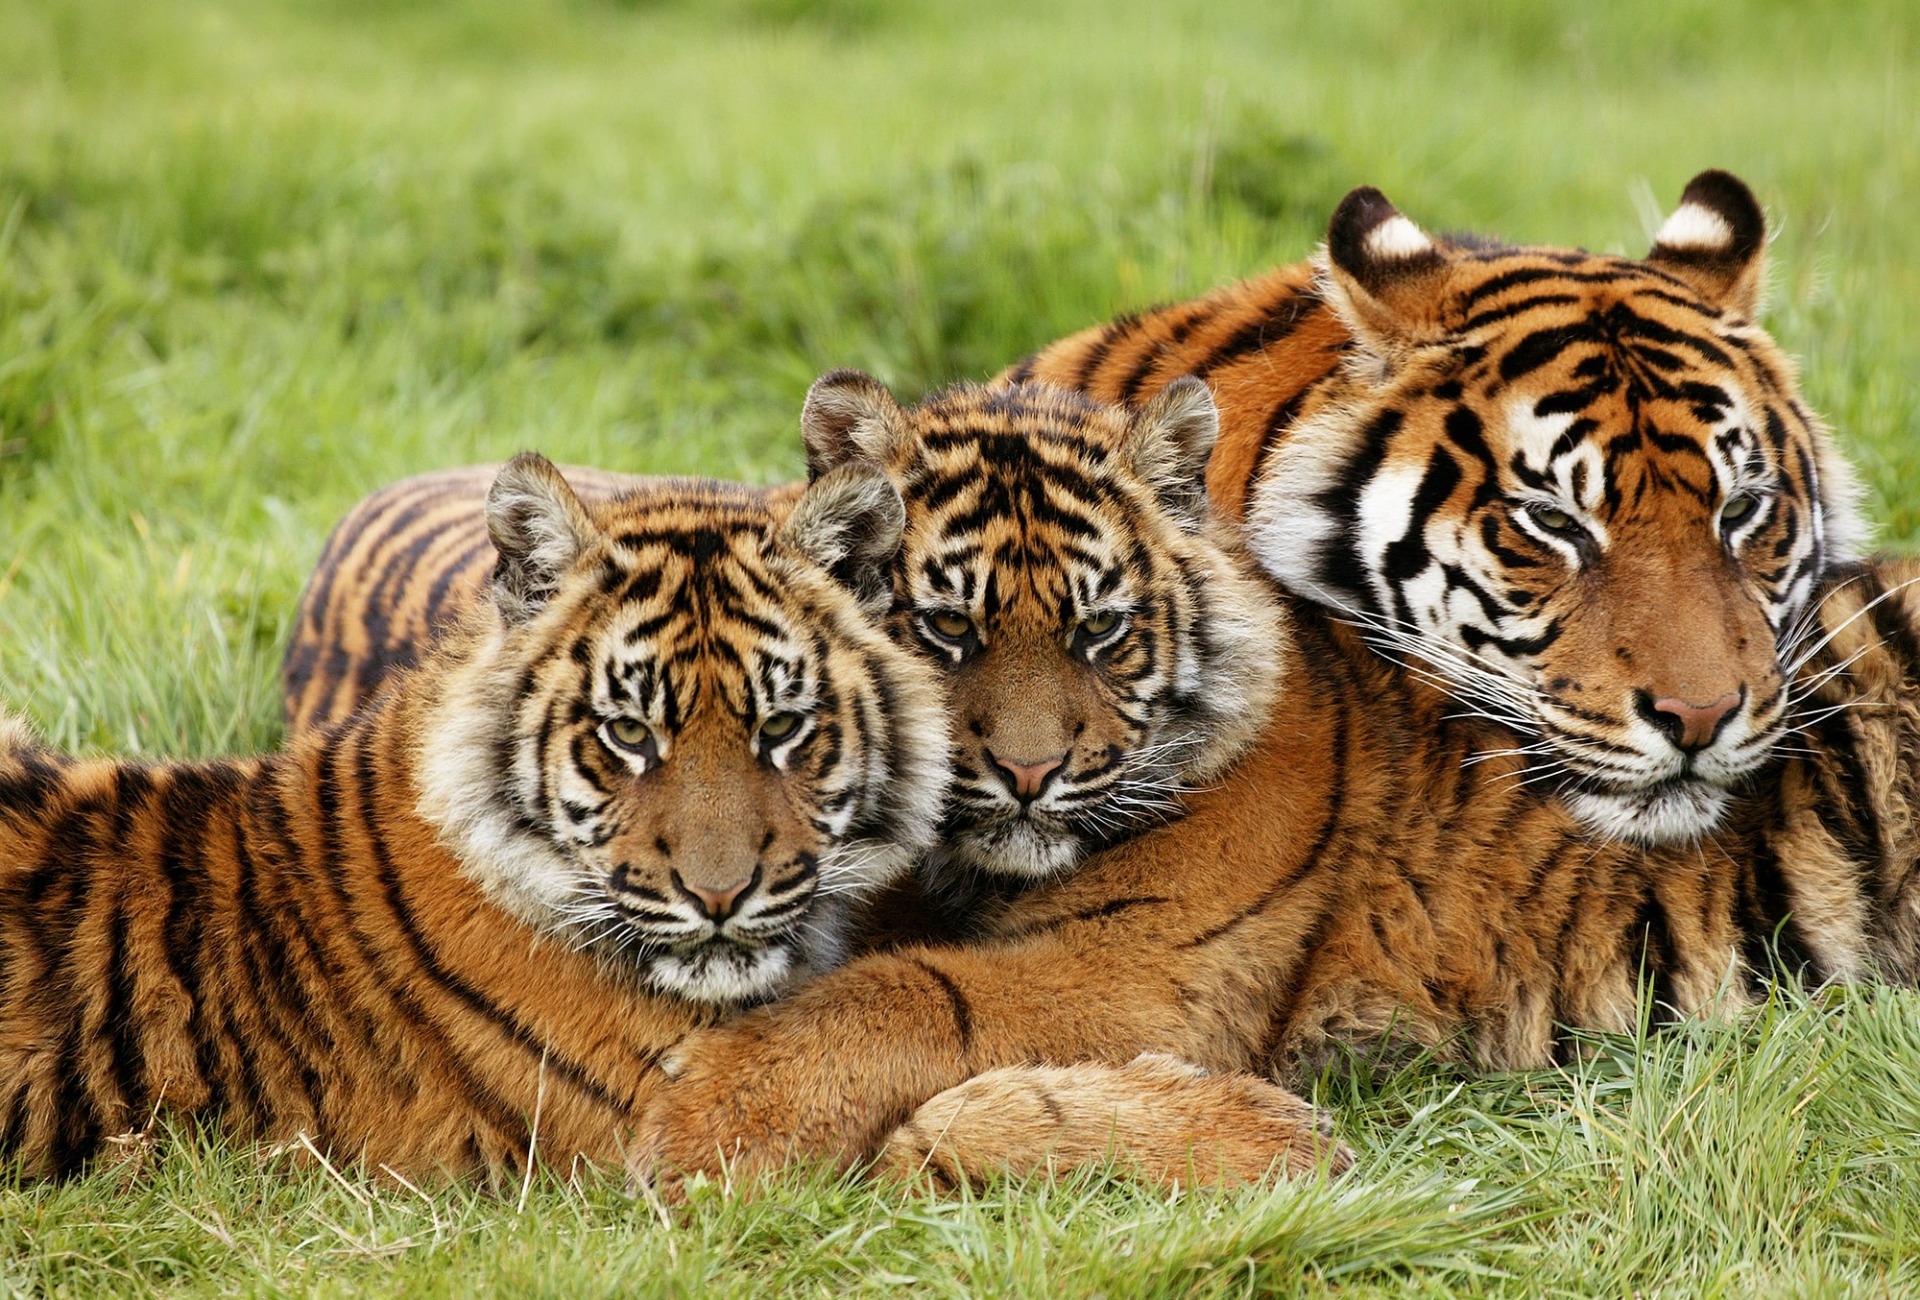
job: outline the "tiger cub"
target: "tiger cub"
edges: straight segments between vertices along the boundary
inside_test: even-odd
[[[1205,499],[1204,476],[1219,424],[1216,408],[1204,383],[1171,384],[1135,415],[1047,386],[956,387],[905,409],[868,375],[840,370],[811,388],[801,419],[810,475],[818,477],[854,459],[883,466],[906,500],[908,523],[896,563],[890,625],[897,641],[916,646],[945,669],[954,739],[954,782],[933,877],[964,873],[1026,884],[1059,875],[1092,851],[1176,813],[1180,794],[1220,774],[1251,742],[1272,706],[1282,647],[1273,594],[1251,571],[1235,531],[1216,520]]]
[[[889,576],[894,639],[941,667],[950,705],[955,773],[940,849],[927,871],[954,922],[964,924],[983,892],[1014,890],[1066,870],[1091,850],[1171,814],[1181,791],[1213,778],[1248,744],[1271,704],[1279,653],[1271,592],[1246,561],[1238,538],[1212,516],[1202,487],[1218,417],[1204,384],[1173,384],[1135,415],[1040,385],[999,391],[964,385],[902,408],[875,379],[842,370],[813,385],[801,417],[810,474],[817,480],[853,458],[879,462],[906,499],[905,539]],[[346,715],[472,600],[493,557],[478,510],[482,469],[421,474],[365,499],[336,528],[302,596],[282,674],[287,718],[294,731]],[[609,493],[649,481],[589,471],[591,491]]]
[[[68,758],[36,746],[18,723],[0,721],[0,1154],[39,1174],[70,1171],[158,1111],[212,1119],[240,1135],[313,1141],[403,1173],[513,1168],[538,1150],[549,1161],[617,1157],[671,1043],[724,1011],[772,998],[839,960],[850,914],[932,844],[947,780],[947,725],[937,672],[878,627],[905,518],[897,491],[876,467],[842,465],[789,505],[727,486],[670,481],[586,505],[546,461],[523,454],[493,479],[483,521],[497,555],[486,600],[366,710],[261,759],[153,764]]]
[[[1767,228],[1753,193],[1731,174],[1707,171],[1691,181],[1645,260],[1428,236],[1372,188],[1352,191],[1334,214],[1320,255],[1192,301],[1125,316],[1046,347],[1008,371],[1003,381],[1064,383],[1104,400],[1138,402],[1189,376],[1212,385],[1224,426],[1208,479],[1217,507],[1245,525],[1259,562],[1287,587],[1362,623],[1387,655],[1412,658],[1470,706],[1505,721],[1585,823],[1605,835],[1650,844],[1690,841],[1720,823],[1738,788],[1767,761],[1785,730],[1795,647],[1821,577],[1853,556],[1863,537],[1853,478],[1832,437],[1798,394],[1792,367],[1757,321]]]

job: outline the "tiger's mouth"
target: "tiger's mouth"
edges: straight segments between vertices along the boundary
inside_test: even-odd
[[[1082,836],[1048,811],[1031,805],[1024,808],[989,807],[957,809],[950,817],[943,837],[951,860],[987,874],[1029,881],[1046,879],[1074,866],[1087,852]]]
[[[799,965],[791,934],[768,941],[746,941],[718,934],[707,939],[644,952],[639,959],[647,983],[659,992],[690,1001],[723,1006],[750,1006],[777,998]]]
[[[1779,740],[1780,728],[1769,720],[1739,719],[1738,730],[1695,751],[1656,747],[1652,750],[1635,740],[1610,740],[1569,731],[1549,716],[1536,716],[1531,743],[1531,766],[1545,778],[1542,789],[1557,791],[1578,820],[1595,832],[1641,846],[1688,843],[1717,828],[1735,790],[1768,760]]]
[[[1568,808],[1584,824],[1604,836],[1647,847],[1691,842],[1709,833],[1718,825],[1732,797],[1729,786],[1689,771],[1637,787],[1584,779],[1564,795]]]
[[[602,920],[589,932],[588,945],[610,961],[630,966],[651,989],[676,998],[720,1006],[752,1005],[777,997],[809,956],[802,950],[803,922],[817,910],[809,901],[797,914],[771,918],[749,911],[717,922],[684,915],[654,900],[630,896],[611,898],[608,907],[594,910]]]

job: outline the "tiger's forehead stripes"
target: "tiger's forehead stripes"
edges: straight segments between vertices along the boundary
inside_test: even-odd
[[[981,611],[988,620],[1022,628],[1053,629],[1073,623],[1098,603],[1128,604],[1129,571],[1143,571],[1153,563],[1130,515],[1135,507],[1113,481],[1115,428],[1065,426],[1051,409],[997,395],[986,413],[1004,418],[984,421],[973,408],[958,420],[936,407],[907,478],[907,492],[918,508],[908,531],[909,579],[920,599],[954,599]],[[1079,403],[1067,403],[1069,412],[1082,414]]]
[[[1675,280],[1654,268],[1613,258],[1492,248],[1478,252],[1475,260],[1537,260],[1459,293],[1443,315],[1455,324],[1459,339],[1449,348],[1459,376],[1431,384],[1427,399],[1454,403],[1465,386],[1504,403],[1510,453],[1503,469],[1516,486],[1556,491],[1568,502],[1608,516],[1631,518],[1675,494],[1703,511],[1732,489],[1772,486],[1784,472],[1789,419],[1805,429],[1805,414],[1783,393],[1763,351],[1751,347],[1745,323],[1730,324]],[[1459,435],[1472,412],[1461,406],[1448,417],[1448,441],[1479,456],[1485,443],[1476,424],[1470,439]],[[1552,322],[1529,330],[1526,316],[1537,313]]]
[[[597,638],[604,643],[593,695],[607,712],[624,705],[670,732],[680,730],[711,699],[739,717],[752,719],[779,708],[812,704],[829,672],[828,655],[816,636],[802,636],[756,559],[768,540],[765,516],[726,527],[629,531],[616,537],[610,566],[623,572],[626,597],[604,616],[604,635],[585,634],[575,642],[576,657]]]

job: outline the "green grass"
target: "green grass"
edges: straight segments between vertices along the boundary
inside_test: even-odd
[[[1758,1294],[1904,1294],[1920,1283],[1920,1089],[1920,1021],[1911,995],[1859,990],[1772,1005],[1739,1026],[1699,1026],[1642,1040],[1611,1040],[1575,1071],[1465,1080],[1422,1066],[1373,1082],[1328,1078],[1321,1089],[1362,1158],[1356,1173],[1334,1185],[1311,1181],[1229,1194],[1156,1194],[1100,1177],[996,1186],[983,1195],[940,1200],[799,1173],[756,1201],[727,1202],[709,1189],[672,1215],[615,1182],[536,1181],[528,1191],[412,1190],[174,1134],[157,1157],[63,1185],[0,1191],[0,1288],[78,1296],[105,1290],[445,1294],[875,1294],[907,1287],[929,1294],[1245,1295],[1250,1293],[1471,1295],[1646,1294],[1743,1297]]]
[[[0,695],[67,746],[194,755],[270,746],[278,737],[273,680],[285,617],[328,525],[358,495],[402,473],[536,447],[559,459],[774,480],[798,470],[796,415],[808,380],[836,364],[868,367],[905,392],[990,372],[1040,342],[1129,306],[1190,294],[1306,252],[1345,189],[1374,182],[1426,225],[1637,252],[1693,171],[1725,165],[1752,181],[1776,223],[1771,327],[1804,362],[1806,388],[1864,470],[1887,543],[1920,541],[1920,15],[1907,3],[1380,4],[1214,0],[1204,5],[826,0],[449,0],[0,0]],[[442,1291],[869,1291],[917,1283],[935,1291],[1811,1294],[1900,1292],[1920,1286],[1920,997],[1871,991],[1774,1009],[1746,1024],[1613,1045],[1572,1074],[1462,1080],[1425,1066],[1376,1084],[1322,1081],[1363,1164],[1343,1185],[1171,1200],[1100,1179],[939,1203],[802,1178],[758,1204],[697,1203],[672,1232],[618,1185],[415,1195],[184,1138],[144,1165],[57,1187],[0,1187],[0,1290]]]

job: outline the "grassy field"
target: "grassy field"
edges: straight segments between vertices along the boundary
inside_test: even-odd
[[[329,523],[362,492],[403,473],[535,447],[559,459],[770,480],[796,473],[798,402],[812,376],[836,364],[867,367],[904,392],[985,373],[1063,331],[1304,255],[1346,188],[1374,182],[1426,225],[1637,252],[1694,171],[1724,165],[1753,182],[1776,224],[1770,322],[1865,474],[1888,546],[1920,539],[1920,12],[1904,1],[1439,5],[1214,0],[1202,6],[882,0],[448,0],[0,0],[0,696],[65,745],[119,752],[204,755],[276,742],[274,674],[288,610]],[[416,1194],[183,1138],[149,1161],[55,1188],[0,1184],[0,1291],[471,1292],[868,1292],[916,1284],[942,1293],[1895,1294],[1920,1289],[1920,997],[1867,990],[1778,1005],[1747,1023],[1611,1044],[1574,1072],[1468,1080],[1425,1066],[1367,1083],[1330,1075],[1319,1088],[1363,1162],[1343,1184],[1171,1199],[1096,1179],[943,1203],[798,1177],[782,1196],[746,1206],[702,1200],[672,1229],[619,1186]]]

